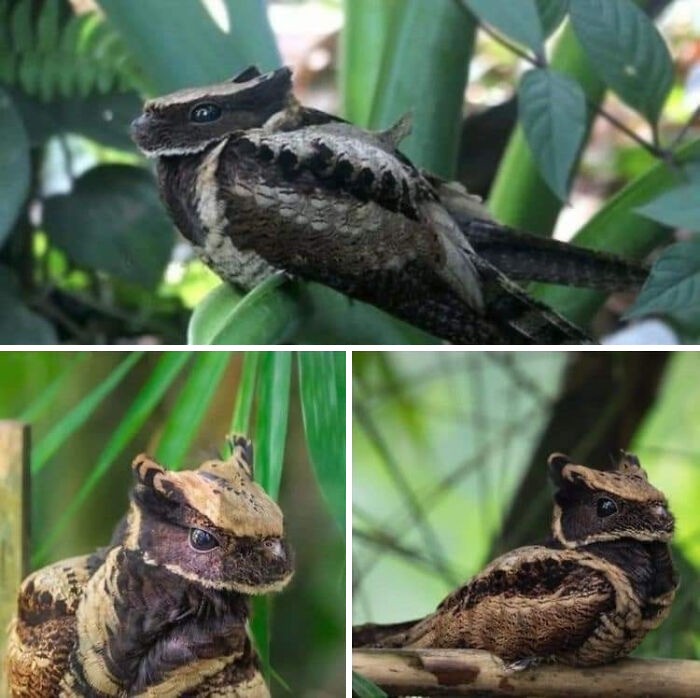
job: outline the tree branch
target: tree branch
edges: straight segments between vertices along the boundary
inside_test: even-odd
[[[501,660],[488,652],[472,650],[408,649],[386,650],[353,650],[353,669],[378,685],[390,695],[448,695],[455,696],[476,694],[498,696],[567,696],[571,697],[618,696],[622,697],[643,696],[647,698],[697,698],[700,684],[700,661],[626,659],[606,666],[589,668],[574,668],[561,665],[547,665],[514,672],[507,669]]]

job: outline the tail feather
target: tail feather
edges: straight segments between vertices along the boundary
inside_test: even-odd
[[[352,648],[397,648],[413,646],[426,647],[433,646],[434,642],[432,634],[433,615],[420,619],[390,624],[366,624],[352,627]]]

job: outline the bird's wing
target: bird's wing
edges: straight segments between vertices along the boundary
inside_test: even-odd
[[[601,622],[601,617],[615,608],[615,589],[602,570],[588,564],[586,556],[569,550],[556,550],[540,546],[531,546],[515,550],[497,559],[465,585],[446,598],[422,628],[407,639],[407,646],[424,647],[466,647],[491,651],[506,660],[560,656],[576,651],[591,635]]]

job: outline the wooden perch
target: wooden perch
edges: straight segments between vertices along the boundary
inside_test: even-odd
[[[520,671],[509,671],[501,660],[487,652],[472,650],[408,649],[384,650],[353,650],[353,670],[375,683],[391,696],[418,695],[449,695],[453,696],[474,694],[500,696],[564,696],[571,697],[616,696],[642,698],[698,698],[700,694],[700,661],[682,660],[658,660],[626,659],[606,666],[590,668],[574,668],[561,665],[545,665]]]

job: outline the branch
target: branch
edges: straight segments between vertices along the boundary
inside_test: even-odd
[[[684,660],[658,660],[626,659],[607,666],[588,668],[574,668],[561,665],[547,665],[515,672],[508,670],[500,659],[487,652],[474,650],[406,649],[386,650],[364,649],[353,651],[353,670],[375,683],[390,695],[470,695],[480,692],[495,696],[559,696],[580,697],[607,696],[659,698],[697,698],[700,684],[700,661]]]

